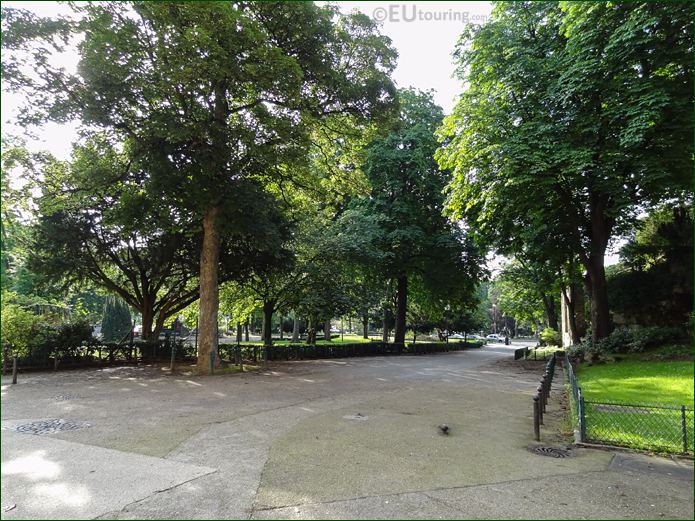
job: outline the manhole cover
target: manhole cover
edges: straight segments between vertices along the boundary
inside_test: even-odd
[[[535,453],[540,455],[552,457],[557,458],[563,458],[571,456],[571,451],[565,449],[554,447],[541,446],[530,449]]]
[[[63,431],[67,431],[90,427],[89,423],[70,420],[60,419],[48,419],[46,420],[41,420],[19,425],[8,427],[8,429],[21,433],[40,435],[50,434]]]
[[[67,401],[81,398],[79,395],[75,394],[67,394],[63,395],[58,395],[54,397],[53,396],[53,400],[58,401]]]

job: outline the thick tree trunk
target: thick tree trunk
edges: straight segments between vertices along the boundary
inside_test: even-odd
[[[244,338],[246,342],[249,342],[250,340],[249,326],[249,322],[248,319],[247,319],[244,325]]]
[[[574,284],[570,284],[567,288],[562,287],[562,295],[567,311],[567,324],[570,336],[570,345],[577,345],[581,341],[577,325],[576,316],[576,288]]]
[[[407,298],[407,276],[402,276],[397,279],[397,299],[395,323],[394,343],[399,344],[405,344],[406,324]]]
[[[237,343],[241,343],[242,341],[242,325],[240,321],[237,322],[236,333],[236,341]]]
[[[546,317],[548,322],[548,326],[556,331],[560,331],[557,314],[557,311],[555,307],[555,302],[554,298],[550,297],[545,293],[541,293],[542,300],[546,314]]]
[[[275,306],[275,301],[268,301],[263,303],[263,321],[262,334],[263,342],[264,346],[272,346],[272,316]]]
[[[159,338],[159,336],[163,329],[164,323],[164,321],[169,317],[160,316],[156,319],[154,328],[152,332],[152,337],[153,341],[157,341]]]
[[[296,314],[294,316],[293,322],[292,343],[297,343],[299,340],[299,320]]]
[[[206,211],[203,220],[203,242],[201,251],[200,268],[199,334],[197,367],[199,375],[210,374],[210,357],[215,356],[215,364],[220,363],[217,354],[218,339],[217,334],[217,318],[219,305],[218,278],[220,240],[217,228],[217,221],[219,209],[216,205]]]
[[[611,330],[606,279],[604,265],[604,259],[603,254],[589,257],[589,265],[587,269],[590,285],[592,338],[595,342],[609,336]]]
[[[382,341],[386,343],[389,339],[388,318],[388,312],[386,307],[384,307],[383,312],[383,324]]]
[[[363,338],[365,339],[369,339],[369,334],[368,330],[369,324],[369,319],[367,314],[366,313],[363,317]]]
[[[283,317],[281,314],[279,318],[280,326],[280,340],[282,340],[284,339],[283,322]]]
[[[153,327],[154,315],[152,307],[148,301],[144,301],[140,310],[142,319],[142,327],[141,336],[142,340],[149,341],[153,341],[157,339],[157,337],[153,338]]]
[[[331,320],[327,319],[324,324],[324,339],[327,341],[331,341]]]

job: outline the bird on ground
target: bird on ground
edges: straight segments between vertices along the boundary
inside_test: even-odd
[[[442,424],[438,426],[438,427],[442,434],[447,435],[449,434],[449,426],[446,424]]]

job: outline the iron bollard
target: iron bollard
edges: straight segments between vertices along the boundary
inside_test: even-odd
[[[539,396],[534,394],[533,399],[533,412],[534,416],[533,419],[534,437],[535,441],[540,441],[540,425],[541,421],[540,416],[540,409]]]
[[[544,424],[543,419],[543,415],[542,398],[542,394],[543,390],[541,385],[539,385],[537,389],[537,396],[539,400],[538,405],[539,403],[538,412],[539,420],[539,424],[542,425]]]
[[[12,380],[12,384],[16,384],[17,382],[17,376],[18,370],[17,359],[15,355],[13,358],[13,364],[12,373],[13,377]]]
[[[544,375],[541,381],[542,395],[542,407],[544,413],[546,411],[547,395],[547,377]]]

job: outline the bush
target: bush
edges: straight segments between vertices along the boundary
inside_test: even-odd
[[[547,346],[552,345],[560,345],[560,334],[552,328],[546,328],[540,332],[539,336],[541,341],[541,345]]]
[[[86,319],[77,319],[72,321],[61,324],[48,340],[48,341],[61,358],[72,358],[77,357],[80,353],[80,348],[85,344],[91,344],[96,340],[93,336],[93,328]]]
[[[582,354],[600,355],[610,353],[614,354],[639,353],[665,344],[678,342],[684,339],[684,333],[678,328],[653,326],[651,327],[643,327],[621,328],[615,330],[607,337],[597,342],[593,342],[589,336],[585,337],[579,346],[573,346],[568,350],[568,354],[573,347],[577,355]]]

